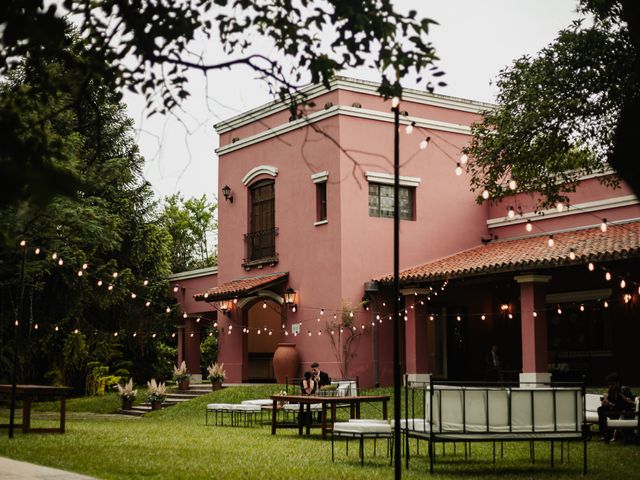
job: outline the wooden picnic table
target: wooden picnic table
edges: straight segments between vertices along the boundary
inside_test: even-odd
[[[66,402],[66,398],[71,391],[71,388],[63,387],[36,385],[22,385],[18,384],[16,387],[16,398],[23,400],[23,407],[22,424],[16,424],[13,426],[22,426],[22,433],[64,433],[65,429]],[[60,402],[60,423],[58,428],[31,428],[31,405],[33,401],[40,397],[52,397],[59,398]],[[0,394],[11,395],[12,386],[8,384],[0,384]],[[8,428],[10,424],[1,424],[0,428]]]
[[[272,409],[272,434],[275,435],[277,428],[290,428],[291,426],[278,425],[277,420],[278,404],[283,402],[294,403],[298,403],[300,407],[297,427],[301,436],[306,426],[306,434],[309,435],[312,423],[311,404],[322,404],[321,419],[322,438],[326,439],[327,432],[331,431],[332,427],[336,420],[336,410],[338,404],[346,404],[350,406],[350,418],[360,418],[360,404],[370,402],[381,402],[383,407],[383,418],[387,420],[388,416],[387,406],[390,396],[386,395],[342,396],[313,396],[291,395],[272,395],[271,398],[273,402]],[[330,407],[331,415],[330,421],[327,421],[327,408]]]

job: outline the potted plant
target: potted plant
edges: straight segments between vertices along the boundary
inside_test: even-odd
[[[189,384],[191,375],[189,374],[187,369],[186,362],[183,360],[180,367],[174,367],[173,372],[173,379],[177,382],[179,390],[189,390]]]
[[[137,390],[134,390],[133,385],[133,379],[132,378],[123,386],[118,383],[117,386],[119,394],[122,400],[122,410],[131,410],[133,402],[137,395]]]
[[[161,408],[162,403],[166,397],[166,387],[164,383],[160,382],[156,382],[156,379],[151,379],[148,383],[147,401],[151,404],[152,410],[157,410]]]
[[[221,389],[223,380],[226,378],[226,373],[224,369],[224,363],[218,364],[217,362],[207,367],[212,385],[212,390],[215,391]]]

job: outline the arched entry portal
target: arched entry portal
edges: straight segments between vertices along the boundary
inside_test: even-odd
[[[247,342],[247,381],[252,382],[276,382],[272,362],[275,349],[280,340],[281,318],[281,305],[270,299],[261,299],[253,304],[247,311],[247,326],[249,330]]]

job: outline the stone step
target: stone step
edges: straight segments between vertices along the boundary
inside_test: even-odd
[[[142,416],[146,413],[146,410],[141,410],[137,409],[136,410],[134,406],[132,409],[125,410],[121,408],[117,409],[117,413],[124,415],[135,416],[141,417]]]
[[[173,392],[168,394],[168,397],[177,398],[182,398],[189,399],[196,398],[202,395],[198,394],[200,393],[190,392]]]

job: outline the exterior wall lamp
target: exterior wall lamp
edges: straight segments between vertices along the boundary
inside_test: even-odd
[[[290,287],[285,290],[284,294],[284,298],[285,304],[294,312],[298,311],[297,310],[297,306],[295,302],[295,298],[297,292]]]
[[[231,310],[232,301],[230,300],[222,300],[218,302],[218,307],[221,312],[226,316],[230,318],[231,317],[230,308]]]
[[[222,193],[225,200],[231,203],[233,203],[233,197],[231,193],[231,188],[227,185],[225,184],[222,188]]]

